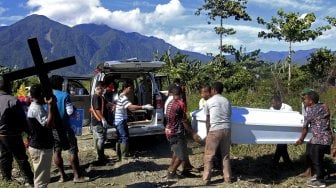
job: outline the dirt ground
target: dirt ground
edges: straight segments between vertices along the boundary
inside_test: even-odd
[[[96,160],[96,155],[93,144],[92,137],[86,127],[83,132],[83,136],[78,137],[78,142],[81,167],[85,171],[85,175],[91,178],[91,181],[84,183],[73,183],[71,180],[64,183],[58,183],[59,176],[55,167],[52,167],[52,174],[50,188],[69,187],[75,188],[84,187],[90,188],[103,187],[152,188],[165,187],[206,187],[201,185],[201,173],[195,173],[196,177],[190,178],[184,178],[182,177],[177,180],[167,180],[166,176],[171,154],[169,146],[164,136],[160,136],[131,139],[131,151],[132,158],[126,163],[116,162],[116,155],[111,145],[107,145],[105,153],[109,158],[110,162],[107,166],[95,166],[91,163]],[[303,187],[307,187],[307,178],[298,177],[298,173],[302,172],[302,168],[296,169],[280,166],[276,169],[272,169],[268,162],[272,158],[269,154],[256,159],[248,156],[233,156],[231,161],[233,174],[235,181],[230,184],[223,183],[221,172],[218,170],[214,170],[210,187],[244,187],[248,188],[253,187],[291,187],[296,188]],[[191,163],[202,170],[204,146],[190,141],[188,144]],[[67,159],[68,154],[64,151],[64,157],[66,172],[71,178],[72,172]],[[334,181],[329,181],[327,187],[336,187]],[[299,162],[293,162],[297,165],[303,165]]]

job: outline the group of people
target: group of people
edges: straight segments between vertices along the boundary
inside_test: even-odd
[[[206,123],[207,135],[205,141],[203,181],[203,185],[209,185],[211,180],[211,173],[216,156],[219,154],[222,166],[224,182],[230,183],[232,180],[232,175],[230,163],[231,128],[231,106],[230,101],[221,94],[223,90],[223,84],[219,82],[215,82],[212,86],[204,86],[201,90],[201,99],[199,103],[199,108],[204,110],[206,117]],[[308,183],[309,187],[325,187],[325,180],[328,174],[324,159],[324,154],[331,154],[331,156],[336,157],[336,149],[330,125],[330,113],[326,104],[319,102],[319,94],[312,89],[302,92],[304,122],[301,135],[296,142],[297,145],[303,144],[309,128],[312,133],[312,137],[307,144],[306,151],[306,169],[303,175],[308,177],[312,177]],[[168,139],[173,153],[170,165],[168,169],[168,178],[177,178],[177,169],[182,163],[182,171],[181,175],[185,175],[185,164],[190,163],[185,139],[187,134],[191,135],[194,141],[199,142],[200,138],[190,127],[189,123],[187,122],[186,115],[185,99],[182,99],[183,93],[183,89],[177,84],[170,87],[170,98],[167,99],[165,106],[166,130],[166,135]],[[275,153],[272,160],[273,167],[277,166],[281,157],[290,168],[293,164],[288,153],[286,144],[277,144]],[[276,95],[271,98],[271,110],[292,111],[292,107],[282,102],[282,98]]]
[[[90,179],[84,176],[80,170],[77,141],[74,132],[70,127],[69,118],[75,109],[71,102],[69,94],[62,91],[63,77],[56,75],[50,76],[50,83],[53,90],[53,95],[47,98],[43,89],[42,85],[38,84],[32,86],[30,90],[31,99],[31,103],[26,114],[17,98],[11,95],[11,83],[0,75],[0,167],[2,179],[8,181],[12,181],[12,168],[13,158],[15,158],[22,173],[25,179],[26,186],[32,186],[37,188],[46,187],[50,181],[50,175],[52,158],[59,171],[60,177],[59,182],[69,181],[70,177],[65,173],[62,155],[62,151],[68,150],[70,162],[73,172],[73,182],[84,182]],[[32,162],[33,170],[31,169],[25,149],[28,149]],[[28,135],[28,142],[24,142],[22,136],[23,132]]]
[[[221,158],[223,173],[225,182],[230,183],[232,180],[232,175],[230,163],[231,128],[230,130],[231,116],[231,102],[221,94],[224,88],[222,83],[216,82],[211,86],[206,86],[202,88],[201,93],[202,98],[200,102],[200,108],[203,108],[206,116],[206,122],[207,136],[205,142],[204,162],[203,181],[204,185],[209,185],[211,180],[211,174],[213,166],[213,161],[218,150]],[[202,141],[198,134],[192,130],[188,120],[187,122],[185,99],[183,99],[184,94],[183,89],[180,85],[175,83],[174,85],[170,86],[169,91],[171,99],[167,98],[165,111],[166,127],[165,132],[171,148],[172,153],[173,153],[167,176],[168,179],[176,178],[178,177],[177,172],[178,167],[182,164],[182,171],[181,175],[191,175],[187,172],[194,168],[187,169],[186,167],[189,162],[189,158],[187,150],[187,145],[186,138],[187,134],[191,135],[194,141],[198,142]]]
[[[127,110],[138,110],[142,109],[149,110],[153,110],[153,106],[148,104],[144,105],[137,105],[133,104],[127,96],[134,91],[134,87],[132,82],[126,81],[122,86],[121,92],[116,96],[112,97],[105,96],[103,91],[108,87],[111,92],[112,96],[115,90],[117,89],[115,85],[111,86],[106,86],[102,83],[98,84],[95,88],[95,92],[92,97],[91,106],[91,111],[93,115],[91,119],[98,158],[97,165],[103,165],[108,162],[105,156],[104,151],[104,145],[106,138],[107,129],[109,125],[113,123],[117,131],[118,139],[116,142],[116,151],[119,161],[127,161],[129,154],[129,133],[127,123]],[[114,120],[106,120],[106,117],[112,117],[108,114],[111,113],[113,117],[111,118]]]
[[[305,157],[306,159],[305,172],[299,175],[306,177],[314,177],[308,182],[308,186],[313,187],[325,187],[325,180],[330,174],[328,166],[324,163],[324,154],[331,154],[332,157],[336,157],[335,140],[331,129],[330,122],[330,113],[328,108],[326,104],[320,102],[318,93],[311,89],[305,88],[301,94],[302,100],[302,113],[304,116],[304,121],[301,135],[296,142],[297,145],[303,144],[309,128],[311,129],[312,137],[306,145],[306,150]],[[276,150],[273,159],[273,167],[276,167],[279,161],[280,157],[282,157],[284,162],[291,168],[293,164],[288,153],[286,144],[277,144]],[[281,98],[278,96],[274,96],[272,99],[272,105],[271,109],[273,110],[292,111],[292,107],[282,102]]]
[[[84,182],[90,180],[80,172],[77,141],[74,132],[69,125],[69,118],[75,109],[71,102],[69,94],[62,91],[63,77],[56,75],[50,76],[50,82],[53,89],[53,96],[46,98],[42,85],[33,85],[30,90],[31,102],[26,115],[20,103],[15,97],[10,95],[11,84],[0,75],[0,167],[2,178],[7,181],[11,181],[13,156],[15,158],[27,184],[36,187],[47,187],[50,180],[50,173],[52,158],[59,171],[60,177],[59,182],[69,181],[69,176],[65,173],[62,155],[62,150],[68,150],[70,157],[70,162],[73,172],[73,182]],[[224,182],[231,183],[232,179],[230,160],[231,130],[231,102],[221,94],[224,88],[222,82],[216,82],[209,86],[204,86],[201,90],[201,99],[199,103],[199,108],[204,110],[206,117],[206,125],[207,135],[205,141],[203,181],[204,185],[209,185],[211,181],[211,173],[216,155],[220,155]],[[152,110],[154,106],[148,105],[133,105],[126,96],[133,91],[133,83],[125,82],[122,86],[121,93],[109,100],[103,96],[105,87],[102,83],[97,85],[91,103],[92,124],[99,165],[103,165],[107,163],[104,153],[104,145],[108,126],[112,123],[116,126],[118,137],[116,145],[116,151],[119,161],[128,160],[129,136],[127,121],[127,110],[137,110],[141,109]],[[336,157],[336,147],[330,147],[333,142],[333,136],[330,126],[330,113],[327,106],[319,102],[319,96],[314,90],[310,90],[302,94],[303,102],[305,109],[302,133],[296,144],[303,144],[309,127],[313,135],[307,145],[306,154],[308,161],[307,169],[312,168],[316,175],[307,185],[313,187],[324,187],[326,172],[323,160],[325,153]],[[195,141],[200,143],[201,139],[191,127],[187,119],[186,110],[186,97],[184,88],[178,79],[169,88],[169,96],[165,104],[165,133],[171,148],[172,156],[167,175],[167,179],[178,178],[177,170],[182,164],[182,171],[181,175],[190,176],[192,171],[198,171],[190,163],[187,145],[187,134]],[[285,144],[278,144],[273,159],[273,164],[277,165],[281,156],[286,164],[292,164]],[[273,110],[291,111],[292,107],[282,102],[280,97],[274,96],[271,101]],[[23,131],[29,135],[29,143],[24,143],[22,136]],[[32,171],[26,153],[27,148],[32,160]],[[113,111],[113,122],[108,118]],[[111,86],[112,91],[116,86]]]

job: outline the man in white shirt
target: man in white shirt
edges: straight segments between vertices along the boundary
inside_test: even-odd
[[[281,157],[282,157],[284,162],[290,167],[291,167],[292,163],[291,158],[290,160],[289,155],[287,149],[287,144],[277,144],[275,153],[273,157],[273,164],[271,164],[275,167],[277,166]],[[272,106],[269,108],[272,110],[291,111],[293,111],[291,106],[288,105],[284,103],[282,103],[281,97],[276,95],[272,97],[271,102]]]
[[[205,105],[204,111],[206,115],[206,120],[207,134],[205,146],[204,160],[203,185],[209,185],[211,180],[211,174],[213,166],[213,160],[215,156],[217,149],[220,148],[220,152],[222,160],[223,171],[224,181],[227,183],[231,183],[232,179],[232,174],[230,160],[231,129],[231,102],[221,94],[223,91],[224,85],[220,82],[216,82],[212,85],[211,92],[211,98],[208,99]]]

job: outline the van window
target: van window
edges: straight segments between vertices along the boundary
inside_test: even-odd
[[[79,80],[70,80],[68,81],[67,92],[71,95],[89,95],[89,92],[88,91]]]
[[[158,89],[161,91],[167,91],[170,84],[169,77],[168,75],[155,75],[155,79],[158,86]]]

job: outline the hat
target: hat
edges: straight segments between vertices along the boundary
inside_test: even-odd
[[[315,90],[307,87],[306,86],[300,94],[302,96],[306,94],[311,91],[313,91]]]

